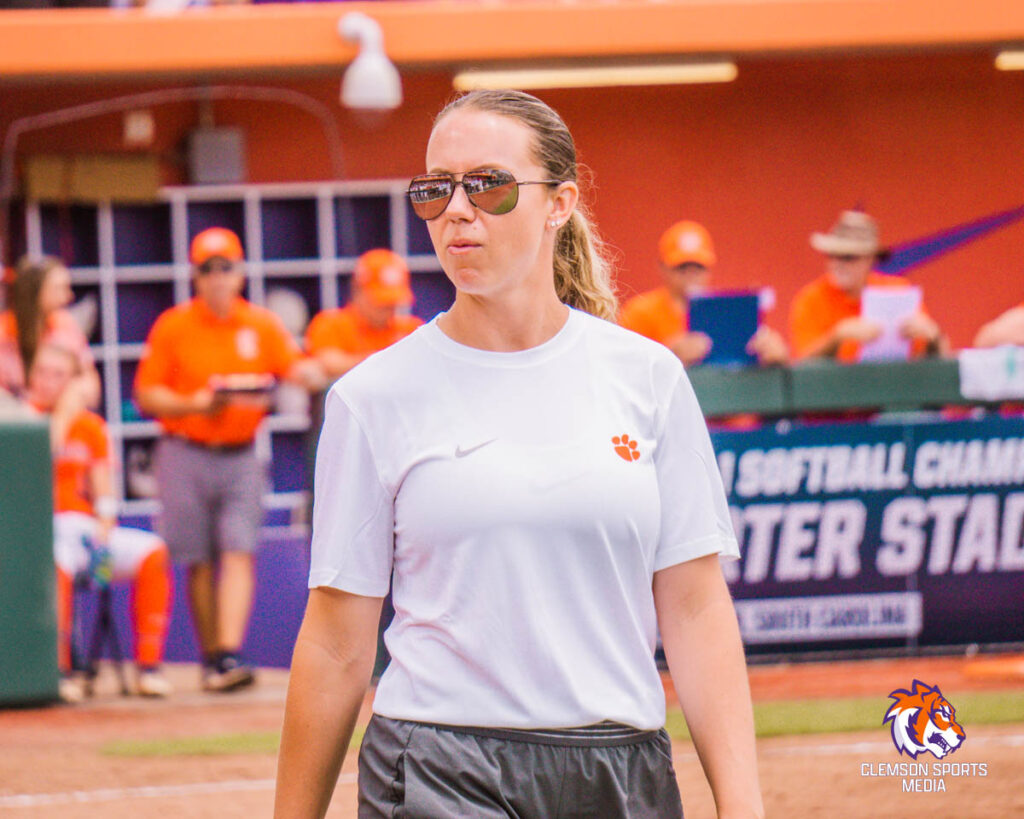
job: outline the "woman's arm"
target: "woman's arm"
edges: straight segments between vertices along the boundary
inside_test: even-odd
[[[717,555],[708,555],[660,570],[654,574],[653,590],[660,632],[671,676],[699,756],[713,793],[719,817],[764,817],[764,811],[758,780],[752,709],[747,673],[736,615],[722,574]]]
[[[59,452],[64,445],[73,422],[87,407],[87,400],[85,395],[73,379],[61,392],[54,407],[50,412],[50,429],[51,451],[55,454]]]
[[[84,368],[82,373],[74,378],[73,383],[78,384],[87,407],[94,410],[100,407],[102,389],[99,375],[94,363],[90,363],[89,367]]]
[[[98,523],[95,539],[98,543],[107,544],[112,530],[116,524],[117,505],[113,493],[113,484],[110,461],[104,460],[93,463],[90,467],[88,474],[90,496]]]
[[[274,819],[322,817],[327,811],[373,668],[382,598],[360,596],[325,587],[311,589],[303,622],[297,640],[292,662],[278,766]]]

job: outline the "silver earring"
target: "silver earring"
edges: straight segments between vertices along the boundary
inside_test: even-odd
[[[549,222],[549,225],[553,228],[558,226],[558,222],[554,220],[553,220]]]

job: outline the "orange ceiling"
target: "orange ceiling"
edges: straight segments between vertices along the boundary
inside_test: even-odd
[[[713,54],[788,53],[828,50],[985,46],[1024,40],[1024,2],[1013,0],[873,0],[615,0],[440,2],[304,3],[199,7],[171,16],[160,16],[141,10],[74,9],[35,11],[0,11],[0,79],[73,79],[99,75],[188,75],[196,72],[310,70],[347,64],[355,50],[337,35],[337,22],[344,13],[358,9],[373,15],[384,28],[386,50],[399,67],[445,67],[505,61]]]

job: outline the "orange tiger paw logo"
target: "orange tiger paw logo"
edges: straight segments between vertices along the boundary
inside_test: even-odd
[[[624,434],[620,436],[615,436],[611,439],[616,453],[627,462],[631,462],[640,459],[640,454],[637,441],[630,439],[628,435]]]

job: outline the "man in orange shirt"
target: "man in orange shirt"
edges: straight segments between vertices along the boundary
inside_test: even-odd
[[[81,371],[78,353],[46,341],[37,349],[28,376],[28,400],[35,409],[50,415],[51,439],[54,456],[54,551],[57,570],[58,658],[62,676],[60,691],[66,701],[81,700],[83,693],[76,680],[70,678],[73,583],[75,576],[90,570],[109,573],[107,580],[131,579],[133,584],[132,603],[137,667],[136,690],[141,696],[166,697],[173,689],[160,670],[166,640],[171,586],[167,548],[159,537],[147,531],[116,526],[116,502],[113,495],[109,445],[105,420],[85,408],[80,391],[67,389]]]
[[[659,261],[665,284],[661,287],[635,296],[627,301],[621,309],[619,324],[669,347],[685,365],[699,364],[710,352],[711,341],[706,334],[689,331],[688,316],[690,298],[707,292],[716,258],[710,235],[701,224],[684,219],[665,230],[659,241]],[[766,325],[762,325],[748,343],[748,348],[761,364],[784,363],[787,358],[786,346],[780,334]]]
[[[871,216],[858,210],[844,211],[829,233],[813,233],[810,241],[813,248],[827,257],[827,272],[799,290],[791,304],[790,319],[791,340],[796,359],[822,357],[848,363],[858,361],[862,344],[879,338],[883,327],[861,315],[861,297],[865,287],[901,288],[911,286],[905,278],[875,272],[873,268],[882,253],[877,224]],[[922,308],[902,322],[900,333],[911,342],[911,354],[916,357],[943,354],[948,351],[948,342],[938,325]]]
[[[270,392],[276,379],[284,378],[318,390],[325,380],[317,362],[303,358],[296,342],[273,313],[241,298],[243,249],[237,235],[223,228],[210,228],[196,235],[190,247],[195,297],[162,313],[151,330],[135,381],[135,397],[141,410],[159,420],[164,432],[157,449],[156,470],[162,505],[161,530],[174,558],[187,565],[189,602],[203,657],[203,688],[225,692],[253,683],[254,674],[238,655],[246,632],[254,591],[253,552],[258,545],[266,474],[254,450],[254,436],[270,405]]]
[[[306,350],[321,363],[331,380],[338,378],[371,354],[387,347],[410,333],[423,323],[420,319],[407,313],[414,299],[409,280],[409,270],[403,258],[389,249],[373,249],[361,255],[357,261],[352,278],[351,300],[345,307],[321,312],[314,317],[306,331]]]

